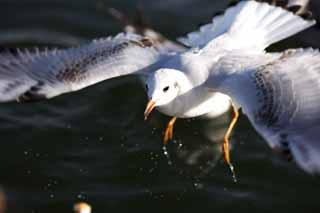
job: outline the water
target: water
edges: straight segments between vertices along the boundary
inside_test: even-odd
[[[233,146],[231,157],[237,173],[238,182],[234,184],[229,168],[223,163],[219,143],[230,119],[230,114],[214,120],[196,119],[178,121],[175,127],[175,142],[167,144],[167,150],[170,160],[163,154],[162,143],[162,132],[169,118],[154,112],[148,122],[144,122],[143,111],[147,100],[143,87],[136,78],[126,77],[105,82],[76,93],[64,95],[48,101],[31,104],[2,104],[0,108],[1,134],[0,165],[0,182],[7,195],[9,213],[24,212],[71,212],[73,204],[78,201],[85,201],[91,203],[94,212],[127,212],[132,211],[149,212],[194,212],[198,211],[227,212],[316,212],[320,210],[318,191],[320,187],[319,178],[308,175],[298,169],[296,165],[286,162],[273,153],[259,135],[251,127],[245,116],[241,116],[231,140]],[[79,44],[93,38],[114,34],[122,29],[103,11],[97,9],[98,1],[80,0],[0,0],[0,43],[2,47],[57,46],[64,47]],[[150,22],[156,29],[173,38],[196,28],[199,23],[209,21],[212,14],[223,8],[226,3],[216,0],[178,0],[150,1],[141,1]],[[309,46],[320,47],[318,28],[314,28],[272,47],[273,50],[281,50],[288,47]],[[131,0],[121,1],[112,0],[105,3],[133,15],[136,2]],[[319,14],[319,1],[312,1],[315,15]]]

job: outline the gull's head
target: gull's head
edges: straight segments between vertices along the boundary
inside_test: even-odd
[[[144,114],[145,118],[145,120],[154,108],[155,107],[165,105],[169,103],[177,97],[179,93],[179,86],[176,77],[175,72],[179,72],[178,70],[168,69],[159,69],[151,75],[149,77],[147,80],[146,84],[146,88],[149,100]]]

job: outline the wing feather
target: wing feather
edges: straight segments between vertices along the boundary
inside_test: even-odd
[[[299,49],[285,52],[279,60],[266,66],[259,70],[260,78],[255,78],[258,90],[262,91],[257,97],[256,108],[251,115],[253,125],[263,135],[270,145],[279,150],[290,151],[298,165],[305,170],[311,173],[320,173],[320,54],[318,50],[310,49]]]
[[[190,33],[185,37],[178,40],[188,46],[202,48],[204,52],[209,52],[216,48],[216,40],[223,35],[227,35],[228,39],[223,41],[223,47],[229,49],[245,49],[255,51],[262,51],[268,46],[291,36],[310,27],[315,24],[315,20],[306,20],[294,13],[290,10],[291,6],[285,9],[265,3],[259,3],[252,0],[247,1],[241,1],[235,5],[227,9],[224,14],[214,17],[212,23],[202,26],[199,31]]]
[[[210,90],[221,92],[229,95],[248,117],[250,121],[255,128],[264,138],[273,149],[285,155],[289,159],[293,158],[301,168],[310,173],[316,173],[320,174],[320,51],[311,48],[309,49],[301,49],[289,50],[282,53],[272,54],[251,55],[243,53],[235,52],[222,58],[211,70],[210,76],[205,84]]]
[[[156,63],[164,57],[153,45],[152,40],[133,34],[119,34],[113,38],[111,37],[95,40],[88,44],[75,48],[71,48],[63,50],[48,50],[40,51],[36,48],[33,52],[26,50],[25,51],[17,50],[16,54],[8,52],[0,54],[0,102],[15,101],[28,101],[54,97],[61,94],[78,90],[104,80],[124,75],[133,74],[137,74],[146,68]]]
[[[149,26],[148,22],[145,17],[142,8],[137,8],[137,12],[135,17],[130,17],[118,10],[114,8],[108,8],[108,13],[118,21],[122,26],[124,31],[128,33],[132,33],[147,37],[152,39],[155,43],[155,45],[158,49],[160,51],[164,53],[172,53],[183,52],[187,50],[187,48],[181,44],[177,42],[175,42],[167,38],[159,32],[154,29],[150,26]]]

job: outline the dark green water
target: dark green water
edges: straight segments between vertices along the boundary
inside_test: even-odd
[[[316,212],[320,211],[319,196],[320,185],[319,178],[310,176],[301,171],[295,164],[284,161],[271,151],[262,138],[257,135],[244,115],[240,120],[232,138],[233,148],[231,153],[236,169],[239,182],[233,183],[229,170],[222,161],[219,146],[223,133],[230,118],[228,114],[216,119],[178,120],[175,131],[175,142],[168,146],[172,164],[168,166],[168,160],[163,154],[161,142],[163,129],[169,119],[158,113],[153,114],[150,121],[144,123],[143,112],[147,99],[143,88],[136,78],[127,77],[108,81],[73,94],[64,95],[48,101],[32,104],[21,105],[16,103],[2,104],[0,108],[0,138],[1,142],[0,157],[0,184],[7,194],[9,213],[22,212],[72,212],[72,205],[79,200],[91,203],[94,212],[255,212]],[[104,12],[96,9],[98,1],[80,0],[0,0],[0,45],[4,47],[45,46],[65,46],[76,45],[91,39],[117,33],[122,29],[115,21]],[[140,1],[144,6],[146,15],[153,27],[172,38],[197,28],[198,23],[208,22],[212,14],[223,8],[227,2],[208,0],[174,0],[152,1]],[[319,31],[316,27],[270,48],[274,50],[281,50],[288,47],[309,46],[320,47]],[[132,15],[137,2],[131,0],[121,1],[105,1],[105,4],[121,9]],[[315,15],[320,14],[318,1],[313,1],[312,7]]]

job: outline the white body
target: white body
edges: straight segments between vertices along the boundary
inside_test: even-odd
[[[207,67],[205,63],[197,58],[198,52],[192,50],[190,51],[170,60],[165,66],[174,75],[179,79],[179,85],[180,89],[179,94],[176,98],[167,104],[156,107],[161,112],[170,116],[175,116],[179,118],[186,118],[195,117],[210,113],[211,117],[216,117],[224,113],[229,110],[231,104],[230,97],[224,94],[216,92],[212,92],[200,86],[206,81],[210,73],[209,67]],[[201,72],[195,73],[193,70],[198,70]],[[182,72],[178,70],[184,70]]]

